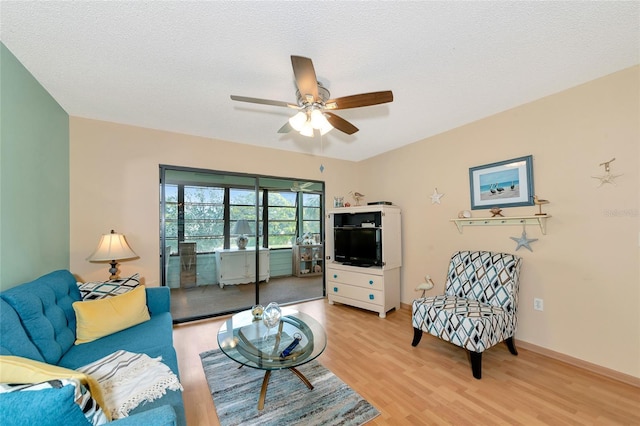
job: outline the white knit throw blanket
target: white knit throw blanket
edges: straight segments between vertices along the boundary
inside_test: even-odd
[[[183,390],[176,375],[171,371],[169,367],[161,362],[161,357],[151,358],[145,354],[138,354],[121,350],[76,370],[91,376],[97,380],[102,390],[104,401],[113,419],[124,417],[141,403],[150,402],[161,397],[166,394],[166,390]]]

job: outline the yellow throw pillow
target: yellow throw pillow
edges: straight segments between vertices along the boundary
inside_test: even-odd
[[[146,303],[145,285],[141,285],[130,292],[109,298],[96,300],[75,302],[72,305],[76,315],[77,326],[76,331],[76,345],[90,342],[100,338],[144,322],[150,319]]]
[[[78,371],[25,358],[16,356],[0,356],[0,382],[5,383],[25,384],[30,383],[38,383],[49,380],[56,379],[66,379],[71,378],[78,379],[82,383],[89,388],[91,395],[102,409],[110,421],[110,410],[105,406],[102,390],[97,381],[90,376]]]

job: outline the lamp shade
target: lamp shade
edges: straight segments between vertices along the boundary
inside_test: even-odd
[[[326,118],[320,110],[316,109],[314,109],[311,114],[310,119],[313,128],[319,130],[328,126],[331,126]]]
[[[111,233],[102,235],[97,248],[86,260],[95,262],[108,261],[128,259],[137,258],[138,256],[129,246],[124,235],[116,233],[112,229]]]
[[[320,132],[321,136],[327,133],[333,129],[333,127],[327,119],[323,114],[320,114],[320,118],[317,120],[319,121],[318,128]]]
[[[300,134],[307,137],[311,137],[314,136],[314,130],[310,121],[308,121],[303,124],[301,131],[300,129]]]
[[[243,219],[236,221],[236,223],[234,229],[234,234],[237,235],[241,235],[250,234],[253,232],[252,231],[247,220]]]
[[[292,128],[293,128],[297,131],[301,131],[302,127],[307,120],[307,114],[303,111],[301,111],[289,119],[289,122]]]

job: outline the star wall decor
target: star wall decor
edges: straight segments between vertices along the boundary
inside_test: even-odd
[[[440,199],[446,194],[442,194],[438,193],[437,188],[434,188],[434,191],[432,195],[431,196],[430,195],[432,204],[441,204]]]
[[[604,166],[605,174],[598,176],[593,176],[591,177],[600,180],[599,188],[605,184],[612,184],[616,186],[615,179],[623,175],[621,174],[611,174],[611,163],[617,159],[615,157],[610,160],[599,164],[600,166]]]
[[[515,250],[517,251],[519,248],[523,247],[527,249],[532,252],[533,251],[529,244],[538,240],[539,239],[531,239],[527,238],[526,230],[523,229],[523,230],[522,234],[520,238],[512,237],[509,238],[517,242],[517,246]]]
[[[616,185],[615,179],[623,175],[621,174],[617,174],[605,173],[604,175],[598,176],[592,176],[592,178],[599,179],[601,183],[597,186],[600,187],[605,184],[611,184]]]

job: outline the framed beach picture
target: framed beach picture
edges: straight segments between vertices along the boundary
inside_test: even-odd
[[[490,209],[494,207],[509,207],[534,205],[533,194],[534,196],[533,182],[532,155],[513,159],[475,167],[469,169],[471,204],[471,209]]]

